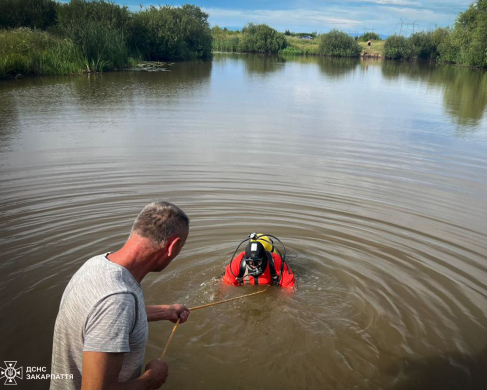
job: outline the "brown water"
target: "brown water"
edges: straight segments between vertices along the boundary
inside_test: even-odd
[[[484,389],[486,383],[487,341],[487,72],[452,67],[432,67],[428,65],[299,58],[295,60],[243,55],[216,55],[212,61],[176,64],[166,73],[118,73],[67,78],[34,78],[0,83],[0,361],[17,360],[19,366],[49,366],[54,322],[62,292],[73,274],[90,256],[117,249],[125,240],[135,215],[152,199],[165,199],[181,206],[191,218],[190,238],[178,259],[163,273],[150,275],[143,283],[147,304],[180,302],[193,306],[253,291],[249,288],[222,287],[219,277],[238,243],[253,231],[276,235],[288,246],[288,262],[297,276],[298,291],[292,295],[275,288],[261,295],[195,312],[178,330],[167,354],[171,373],[165,389]],[[173,327],[170,323],[151,324],[146,360],[159,356]],[[47,381],[18,380],[19,388],[47,388]]]

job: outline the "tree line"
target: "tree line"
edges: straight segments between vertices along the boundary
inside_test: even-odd
[[[416,58],[431,60],[441,63],[452,63],[478,67],[487,67],[487,0],[478,0],[458,16],[454,26],[445,28],[438,27],[434,30],[415,33],[408,37],[397,35],[392,35],[385,40],[383,54],[384,58],[399,60],[408,60]],[[358,42],[366,42],[370,39],[377,42],[382,39],[378,34],[371,32],[366,32],[355,40],[348,34],[338,30],[333,30],[325,34],[308,33],[292,33],[287,29],[283,35],[265,24],[255,25],[250,23],[241,31],[230,31],[216,26],[212,28],[213,44],[213,49],[219,51],[229,51],[271,53],[277,53],[297,55],[318,55],[342,57],[357,57],[361,55],[363,49]],[[307,42],[300,39],[306,36],[314,39]]]
[[[199,7],[192,5],[184,5],[180,7],[165,6],[142,8],[136,12],[132,12],[125,6],[120,6],[110,1],[98,0],[72,0],[68,3],[58,3],[52,0],[0,0],[0,75],[17,74],[60,74],[77,73],[83,71],[101,71],[118,69],[140,60],[184,60],[194,58],[202,58],[211,56],[212,40],[208,17]]]
[[[378,35],[369,32],[357,39],[342,31],[333,30],[325,34],[280,32],[264,24],[249,23],[240,31],[230,31],[216,26],[210,29],[207,14],[195,5],[149,7],[133,12],[126,7],[104,0],[72,0],[66,3],[59,3],[53,0],[0,0],[0,77],[19,74],[69,74],[87,71],[104,71],[126,67],[140,60],[181,60],[210,57],[213,50],[266,53],[305,54],[344,57],[356,57],[361,55],[362,49],[359,42],[381,39]],[[454,63],[487,68],[487,0],[478,0],[458,16],[454,26],[416,33],[407,38],[399,35],[390,36],[385,40],[383,56],[391,59],[408,60],[414,58],[423,58],[444,63]]]
[[[407,60],[415,57],[433,60],[445,63],[454,63],[478,67],[487,67],[487,0],[479,0],[474,3],[464,12],[460,13],[453,27],[437,28],[432,31],[414,33],[408,38],[398,35],[394,35],[385,40],[384,53],[386,58]]]

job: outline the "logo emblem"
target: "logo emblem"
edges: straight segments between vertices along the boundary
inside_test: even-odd
[[[22,367],[18,368],[16,368],[17,361],[4,361],[5,365],[5,368],[0,368],[0,379],[6,378],[4,384],[7,385],[16,385],[17,383],[15,379],[16,378],[24,379],[23,378],[23,369]]]

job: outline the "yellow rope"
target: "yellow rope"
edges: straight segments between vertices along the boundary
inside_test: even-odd
[[[180,322],[180,318],[179,317],[173,329],[166,345],[163,351],[160,360],[164,359],[166,352],[171,341],[173,337]]]
[[[193,311],[225,303],[231,301],[254,295],[256,295],[265,292],[269,287],[268,285],[265,289],[258,292],[247,294],[232,298],[220,301],[202,305],[191,308],[190,307],[190,311]],[[173,329],[166,345],[163,351],[160,360],[164,359],[166,352],[171,341],[175,333],[177,328],[180,323],[180,318],[179,318],[176,323]]]
[[[267,286],[266,289],[262,290],[258,292],[247,294],[240,296],[228,299],[221,301],[211,303],[203,305],[190,308],[190,311],[193,311],[212,306],[224,303],[235,300],[254,295],[259,294],[265,292],[268,288],[270,286]]]

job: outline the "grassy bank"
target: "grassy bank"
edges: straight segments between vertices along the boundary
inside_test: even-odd
[[[28,28],[22,28],[11,31],[0,31],[0,77],[14,77],[19,74],[24,75],[63,75],[81,73],[85,68],[83,57],[80,50],[70,40],[58,38],[39,30],[32,30]]]
[[[32,75],[75,74],[83,72],[100,72],[118,69],[132,65],[136,60],[158,61],[165,60],[182,60],[207,57],[211,56],[211,34],[206,14],[198,7],[192,5],[148,7],[135,12],[128,11],[128,7],[102,0],[72,0],[68,3],[58,3],[52,0],[0,0],[0,78],[16,77],[20,75]]]
[[[282,54],[301,55],[319,55],[319,42],[315,39],[303,39],[299,37],[293,36],[285,36],[288,44],[287,48],[281,51]]]
[[[212,34],[213,40],[212,47],[214,51],[218,51],[252,53],[270,53],[288,55],[322,55],[342,57],[355,57],[360,55],[360,48],[357,42],[345,33],[335,30],[312,39],[305,39],[300,35],[287,32],[283,34],[264,24],[258,25],[248,24],[241,32],[237,31],[232,31],[216,26],[212,28]]]
[[[381,40],[377,40],[379,41],[372,41],[369,49],[367,42],[358,42],[362,50],[361,55],[363,55],[375,57],[382,57],[384,50],[385,41]]]

